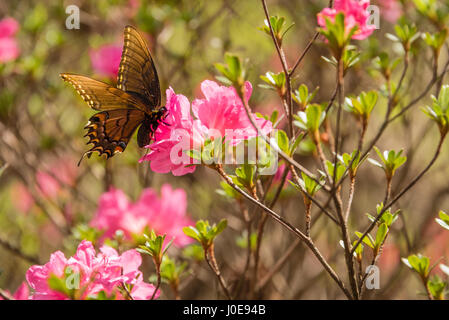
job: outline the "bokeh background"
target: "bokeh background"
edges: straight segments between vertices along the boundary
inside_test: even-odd
[[[78,159],[86,149],[83,127],[93,113],[75,92],[59,78],[59,72],[72,72],[112,81],[93,61],[96,52],[109,46],[121,48],[123,27],[128,24],[134,25],[146,35],[160,77],[163,99],[168,86],[191,99],[201,96],[199,85],[202,80],[215,78],[214,63],[223,61],[224,52],[236,53],[246,61],[254,91],[250,103],[254,110],[269,115],[274,109],[283,110],[275,92],[257,87],[262,82],[259,77],[269,71],[280,72],[281,67],[271,39],[257,28],[263,26],[264,15],[260,0],[166,1],[135,0],[59,1],[7,1],[0,2],[0,18],[12,17],[19,22],[19,30],[14,36],[19,49],[17,57],[7,62],[0,62],[0,163],[3,167],[0,179],[0,287],[15,292],[30,265],[45,263],[52,252],[60,249],[71,256],[79,241],[73,231],[75,227],[89,222],[96,210],[99,196],[111,186],[121,189],[132,199],[136,199],[144,188],[151,187],[158,191],[163,182],[187,191],[189,216],[193,219],[228,220],[228,227],[216,242],[217,259],[230,283],[239,278],[245,259],[244,223],[238,206],[215,191],[220,188],[219,177],[208,168],[198,168],[195,173],[179,177],[151,172],[147,162],[137,162],[144,154],[133,137],[125,152],[107,161],[94,155],[77,167]],[[398,202],[403,214],[392,230],[379,263],[381,271],[381,289],[369,292],[368,299],[422,299],[420,282],[399,259],[418,252],[426,254],[435,262],[448,256],[449,233],[436,225],[434,218],[449,205],[448,150],[446,145],[437,163],[415,188]],[[429,161],[438,139],[438,131],[419,109],[430,100],[424,100],[389,127],[377,144],[380,149],[403,149],[409,159],[393,182],[393,192],[400,189]],[[289,259],[263,291],[261,298],[278,299],[323,299],[344,298],[335,285],[304,246],[297,245]],[[382,7],[383,1],[373,1],[381,7],[381,26],[368,40],[357,43],[362,53],[361,60],[346,78],[346,94],[381,88],[384,79],[373,68],[373,59],[381,50],[400,57],[401,49],[384,36],[392,31],[394,21],[404,14],[418,25],[420,31],[434,31],[433,26],[418,14],[411,1],[399,1],[395,9]],[[287,35],[283,45],[291,66],[316,31],[316,13],[327,5],[327,1],[268,0],[270,14],[283,16],[294,25]],[[294,88],[303,83],[310,88],[320,87],[315,101],[329,101],[335,87],[335,69],[320,57],[330,55],[320,38],[305,58],[294,78]],[[350,225],[353,230],[363,229],[367,224],[365,213],[375,213],[375,206],[383,199],[385,187],[384,176],[379,168],[366,163],[360,170]],[[189,272],[181,286],[180,297],[188,299],[216,298],[219,289],[205,264],[189,262]],[[318,246],[340,273],[344,274],[343,250],[339,245],[339,230],[324,217],[316,220],[312,230]],[[269,220],[261,252],[262,275],[274,265],[296,239],[273,222]],[[424,50],[420,39],[411,60],[411,70],[406,79],[405,101],[410,100],[432,76],[430,69],[431,53]],[[287,187],[275,209],[299,227],[303,222],[302,195]],[[345,114],[343,132],[346,151],[350,151],[356,140],[356,124],[349,114]],[[80,8],[80,30],[67,30],[65,8],[72,3]],[[368,140],[375,134],[385,112],[386,99],[382,98],[375,108],[367,135]],[[305,141],[296,155],[298,161],[309,167],[315,167],[312,144]],[[190,261],[181,250],[173,249],[172,254],[178,261]],[[162,298],[174,298],[169,289],[163,284]],[[153,271],[149,258],[146,264],[148,276]],[[440,60],[448,59],[443,52]]]

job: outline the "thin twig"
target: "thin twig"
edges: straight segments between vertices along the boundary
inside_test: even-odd
[[[434,164],[440,153],[444,139],[445,139],[445,135],[442,135],[439,142],[435,153],[433,157],[427,166],[410,182],[407,186],[403,188],[401,192],[392,199],[389,203],[385,204],[383,208],[379,214],[375,218],[354,246],[351,252],[352,255],[355,250],[357,248],[370,231],[375,227],[378,221],[382,218],[383,214],[407,192],[417,183],[432,166]]]
[[[234,183],[230,177],[224,172],[221,166],[217,165],[214,169],[218,172],[231,187],[238,192],[247,199],[253,203],[257,205],[268,213],[272,218],[298,237],[307,245],[329,274],[334,280],[348,298],[351,299],[353,298],[337,274],[327,262],[318,249],[314,244],[310,238],[309,238],[299,230],[288,222],[286,221],[278,214],[253,198]]]
[[[221,274],[219,267],[215,258],[214,249],[214,244],[212,243],[204,252],[206,262],[217,277],[219,281],[219,283],[223,290],[226,296],[229,300],[233,300],[227,286],[226,282]]]

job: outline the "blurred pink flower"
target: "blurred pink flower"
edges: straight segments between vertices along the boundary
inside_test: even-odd
[[[42,171],[38,171],[36,174],[36,179],[39,193],[45,198],[55,198],[60,190],[60,185],[56,179],[51,175],[47,173]]]
[[[135,17],[135,16],[138,12],[140,5],[140,0],[128,0],[127,12],[127,16],[131,18]]]
[[[0,23],[0,63],[7,62],[15,59],[19,56],[20,52],[16,39],[14,37],[15,33],[19,30],[19,23],[14,19],[9,17],[1,20]]]
[[[279,165],[277,170],[273,178],[273,183],[280,183],[285,170],[287,169],[288,171],[287,165],[283,163],[284,164]],[[287,173],[287,177],[285,183],[286,185],[288,181],[289,180],[291,179],[291,172],[289,172]]]
[[[146,227],[152,229],[158,234],[166,234],[168,239],[174,238],[174,245],[181,247],[191,243],[191,239],[183,234],[182,227],[194,224],[187,216],[187,203],[186,194],[183,189],[172,189],[170,185],[164,184],[161,189],[161,194],[159,198],[157,194],[153,189],[145,189],[138,200],[134,203],[130,202],[124,193],[120,190],[112,188],[101,196],[98,209],[95,216],[89,225],[104,231],[104,237],[112,238],[117,230],[121,230],[125,232],[125,236],[130,239],[132,235],[142,233]]]
[[[370,0],[335,0],[333,8],[324,8],[317,16],[318,25],[324,29],[326,26],[326,18],[327,18],[334,22],[335,16],[339,13],[344,13],[345,17],[345,23],[346,33],[348,34],[353,27],[358,26],[356,33],[352,36],[352,39],[359,40],[363,40],[370,36],[375,29],[375,25],[367,25],[369,14],[367,9],[370,4]]]
[[[19,24],[18,23],[14,18],[9,17],[2,19],[0,22],[0,38],[13,37],[19,28]]]
[[[120,255],[111,247],[103,246],[97,254],[91,242],[83,240],[79,245],[75,255],[67,259],[60,250],[51,255],[49,262],[44,265],[35,265],[30,267],[25,275],[30,286],[34,291],[30,298],[36,300],[61,300],[94,298],[102,291],[109,296],[113,295],[120,300],[124,299],[119,288],[123,285],[128,285],[131,296],[136,300],[146,300],[150,299],[155,289],[153,285],[143,282],[142,272],[138,269],[142,262],[140,254],[135,250],[129,250]],[[51,288],[49,279],[54,277],[58,278],[63,282],[64,290],[59,291],[55,288]],[[68,285],[74,286],[71,290]],[[160,296],[158,291],[156,297]]]
[[[391,274],[400,263],[400,251],[397,245],[392,243],[386,243],[382,249],[382,253],[379,258],[379,262],[378,263],[382,273],[384,273],[387,275]]]
[[[51,161],[51,166],[49,170],[52,174],[61,184],[69,186],[74,186],[78,175],[78,168],[76,165],[76,161],[69,157],[62,157],[52,162]]]
[[[383,18],[389,22],[394,23],[396,23],[398,19],[402,16],[403,13],[402,6],[399,0],[377,0],[381,8],[380,9],[380,13]]]
[[[103,76],[113,78],[117,77],[119,67],[121,58],[122,51],[122,47],[117,45],[104,45],[96,49],[90,49],[89,53],[92,66],[95,72]]]
[[[29,298],[29,293],[30,295],[28,284],[27,286],[26,282],[22,282],[22,283],[18,288],[14,294],[12,296],[13,299],[18,300],[28,300]],[[0,295],[0,300],[5,300],[1,297]],[[6,292],[7,294],[11,294],[7,291]]]
[[[172,172],[173,175],[182,175],[193,172],[197,163],[187,155],[186,151],[193,149],[200,151],[203,144],[207,139],[221,138],[225,137],[234,145],[244,140],[257,136],[257,132],[251,124],[246,114],[243,104],[234,88],[221,86],[211,80],[204,80],[201,85],[201,89],[206,99],[195,99],[192,104],[193,119],[190,113],[190,105],[188,99],[182,95],[176,95],[171,88],[167,90],[167,100],[166,107],[168,111],[168,117],[159,125],[154,137],[154,143],[148,146],[151,151],[139,161],[151,161],[151,167],[153,171],[161,173]],[[273,129],[270,121],[260,118],[253,114],[259,126],[267,134]],[[250,98],[252,91],[252,85],[246,81],[246,99]]]
[[[38,190],[37,190],[42,197],[47,198],[56,198],[59,194],[63,187],[72,187],[75,185],[78,173],[76,162],[69,158],[64,157],[48,162],[51,164],[36,172],[36,178]]]
[[[24,213],[28,213],[30,211],[34,204],[34,200],[32,196],[25,185],[21,183],[17,183],[12,186],[11,194],[11,198],[14,205],[17,209]]]

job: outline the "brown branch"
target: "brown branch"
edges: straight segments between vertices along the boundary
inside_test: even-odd
[[[270,271],[262,278],[258,284],[257,283],[256,290],[258,291],[264,288],[272,278],[284,265],[288,260],[290,256],[299,245],[301,243],[301,239],[296,239],[289,247],[282,256],[276,263]]]
[[[293,107],[291,93],[291,81],[285,54],[283,50],[277,40],[275,35],[270,21],[270,17],[267,6],[265,0],[261,0],[263,8],[269,28],[271,37],[276,48],[282,67],[284,73],[286,78],[286,98],[288,113],[286,114],[288,121],[288,126],[289,130],[290,138],[294,136],[295,134],[293,126]]]
[[[321,254],[310,238],[309,238],[299,230],[288,222],[284,220],[281,216],[263,204],[256,200],[248,194],[235,184],[232,180],[223,170],[221,166],[217,165],[212,169],[215,169],[233,189],[240,193],[244,197],[264,210],[276,221],[284,227],[302,240],[310,249],[322,265],[348,298],[351,299],[353,298],[339,277]]]
[[[226,296],[229,300],[233,300],[227,286],[226,282],[221,274],[219,267],[215,258],[214,249],[214,244],[212,243],[208,248],[204,250],[205,259],[207,263],[216,276],[219,281],[219,283],[223,290]]]
[[[6,249],[25,260],[34,264],[39,265],[41,264],[38,258],[39,257],[29,255],[25,253],[19,248],[14,246],[7,241],[3,239],[0,238],[0,245],[2,246]]]

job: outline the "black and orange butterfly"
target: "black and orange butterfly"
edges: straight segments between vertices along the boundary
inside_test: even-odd
[[[65,73],[60,75],[64,81],[69,82],[88,105],[94,110],[101,111],[92,116],[86,126],[87,132],[85,136],[89,137],[88,143],[94,146],[83,154],[78,164],[78,166],[86,154],[89,158],[95,150],[101,155],[106,154],[108,159],[119,152],[123,152],[136,129],[140,126],[137,137],[139,147],[143,147],[149,144],[158,126],[168,113],[165,107],[161,105],[161,94],[157,71],[145,41],[136,29],[131,26],[126,26],[124,32],[124,45],[118,73],[117,87],[80,75]]]

